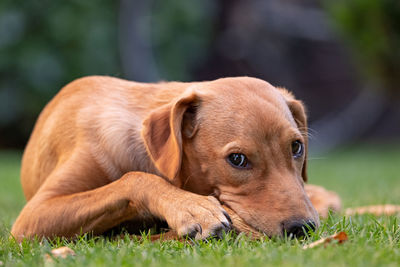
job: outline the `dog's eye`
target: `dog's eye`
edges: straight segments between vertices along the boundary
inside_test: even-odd
[[[294,158],[298,158],[302,156],[304,152],[304,146],[302,142],[298,140],[292,142],[291,149],[292,147],[292,154]]]
[[[249,168],[249,163],[247,158],[244,154],[238,153],[233,153],[229,155],[227,159],[230,164],[234,167],[239,168]]]

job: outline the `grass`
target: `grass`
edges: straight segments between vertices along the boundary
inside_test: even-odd
[[[21,153],[16,152],[0,152],[0,265],[11,266],[36,266],[49,265],[72,266],[212,266],[387,266],[400,266],[400,218],[395,216],[376,217],[369,215],[346,217],[339,215],[334,215],[323,221],[321,227],[304,240],[295,240],[283,239],[253,241],[244,236],[227,235],[224,239],[199,242],[193,244],[174,241],[152,243],[146,239],[141,241],[124,238],[113,240],[102,237],[83,236],[73,242],[60,239],[52,242],[26,241],[19,245],[8,238],[10,227],[24,204],[24,200],[19,181],[19,165]],[[310,158],[309,177],[311,183],[322,185],[341,194],[345,207],[374,204],[389,203],[400,204],[400,146],[390,147],[357,147],[333,153],[323,158]],[[342,230],[347,232],[349,236],[348,242],[303,250],[302,246],[323,237]],[[51,262],[45,262],[45,254],[58,246],[68,246],[76,252],[76,256],[63,259],[55,259]]]

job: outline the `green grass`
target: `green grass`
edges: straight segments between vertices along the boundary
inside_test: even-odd
[[[335,215],[324,221],[318,231],[304,240],[290,240],[286,239],[251,241],[247,237],[227,235],[223,240],[213,240],[193,244],[173,241],[151,243],[147,240],[139,241],[126,238],[113,240],[102,237],[91,238],[84,236],[73,242],[60,239],[51,243],[47,242],[31,241],[18,244],[8,238],[9,230],[18,213],[24,204],[23,196],[19,182],[19,169],[20,153],[1,152],[0,159],[0,261],[6,266],[26,266],[49,265],[74,266],[214,266],[368,266],[400,266],[400,218],[394,216],[376,217],[368,215],[348,217]],[[336,152],[322,158],[311,158],[309,166],[309,178],[311,183],[322,185],[341,194],[345,207],[374,204],[389,203],[400,204],[400,146],[379,147],[359,147]],[[348,242],[303,250],[302,246],[323,237],[344,230],[350,237]],[[64,245],[70,247],[76,252],[76,256],[63,259],[56,259],[51,263],[45,261],[43,256],[52,249]]]

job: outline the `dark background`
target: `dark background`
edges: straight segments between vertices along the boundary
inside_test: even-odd
[[[123,0],[119,1],[103,0],[96,1],[2,0],[0,4],[0,149],[20,149],[24,147],[37,117],[44,105],[68,82],[86,75],[107,75],[145,82],[155,82],[161,80],[177,80],[181,81],[208,80],[222,77],[247,75],[265,79],[274,85],[286,87],[307,104],[311,124],[312,144],[313,151],[320,152],[355,143],[394,143],[400,141],[400,0],[347,0],[325,1],[303,0],[222,0],[218,1],[176,0],[167,1]]]

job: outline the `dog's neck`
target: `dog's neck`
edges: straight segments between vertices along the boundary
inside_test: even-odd
[[[184,92],[191,83],[185,83],[170,82],[166,83],[149,84],[135,83],[130,90],[123,91],[119,98],[109,99],[108,107],[113,106],[116,108],[109,108],[93,116],[101,116],[107,118],[107,120],[100,119],[96,121],[102,121],[102,131],[109,133],[114,139],[112,146],[107,144],[102,144],[102,148],[106,148],[110,154],[110,160],[112,160],[114,168],[109,168],[103,171],[113,180],[120,178],[125,173],[131,171],[138,171],[155,174],[161,176],[163,176],[157,169],[151,160],[146,150],[141,134],[143,121],[155,110],[163,106],[171,103],[174,99]],[[99,155],[97,161],[102,165],[102,155]],[[117,130],[114,133],[113,129]]]

